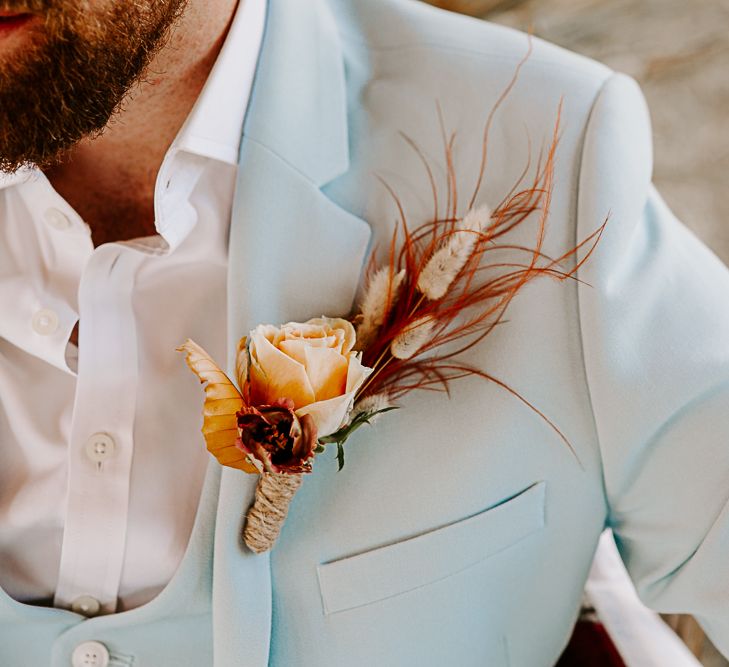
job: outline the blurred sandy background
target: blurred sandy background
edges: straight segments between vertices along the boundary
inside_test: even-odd
[[[599,60],[638,79],[647,98],[653,122],[655,157],[654,179],[658,188],[679,218],[696,232],[729,265],[729,82],[729,0],[525,0],[498,3],[495,10],[487,14],[488,19],[522,29],[533,27],[536,35]]]
[[[532,28],[536,35],[605,63],[636,78],[646,95],[652,116],[655,148],[654,181],[677,216],[700,236],[729,265],[729,69],[729,0],[428,0],[432,4],[454,8],[523,30]]]
[[[533,29],[535,35],[598,60],[637,79],[646,95],[652,116],[655,151],[654,181],[676,215],[713,249],[725,263],[729,261],[729,0],[426,0],[433,4],[462,11],[523,30]],[[713,648],[705,642],[690,618],[668,618],[707,667],[729,667]]]

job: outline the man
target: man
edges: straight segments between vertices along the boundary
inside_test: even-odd
[[[650,130],[642,96],[631,79],[539,41],[490,124],[487,169],[477,203],[499,204],[552,131],[561,99],[564,107],[544,253],[557,258],[610,219],[596,251],[579,270],[580,283],[544,280],[528,285],[509,308],[508,321],[469,353],[468,360],[506,382],[558,425],[575,449],[573,455],[546,421],[498,386],[474,377],[454,384],[450,395],[415,391],[400,402],[402,408],[350,440],[345,470],[323,454],[295,498],[280,540],[270,554],[255,555],[240,540],[241,521],[252,501],[257,476],[221,467],[206,454],[199,431],[201,394],[174,348],[190,336],[233,370],[236,341],[257,325],[348,313],[361,286],[364,263],[390,239],[397,211],[380,178],[397,194],[408,219],[417,224],[433,216],[429,176],[403,132],[435,166],[450,132],[456,132],[453,171],[461,192],[471,193],[478,178],[484,123],[528,49],[526,35],[401,0],[231,0],[41,1],[4,3],[0,24],[0,155],[6,175],[0,197],[0,557],[0,661],[4,665],[433,665],[546,666],[555,664],[569,637],[598,537],[609,524],[642,598],[656,610],[695,613],[721,650],[729,654],[729,583],[726,573],[729,401],[729,318],[723,305],[729,289],[728,270],[675,219],[650,187]],[[534,245],[535,226],[521,225],[508,240],[511,245]],[[437,190],[446,181],[442,162],[432,171]]]

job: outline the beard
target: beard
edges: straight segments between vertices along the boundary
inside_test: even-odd
[[[118,110],[131,87],[142,79],[149,63],[165,42],[174,24],[183,11],[187,0],[48,0],[0,1],[0,9],[32,13],[42,18],[21,29],[33,33],[23,35],[23,45],[9,49],[10,53],[0,57],[0,171],[12,172],[23,166],[47,167],[61,161],[65,153],[82,138],[98,135]]]

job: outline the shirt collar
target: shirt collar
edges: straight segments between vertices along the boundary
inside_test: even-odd
[[[240,0],[224,43],[198,99],[170,148],[171,151],[180,150],[225,162],[232,165],[237,165],[243,123],[249,100],[264,29],[266,9],[266,0]]]
[[[10,187],[17,184],[25,182],[33,177],[36,171],[33,167],[27,166],[19,168],[17,171],[11,173],[0,171],[0,190]]]

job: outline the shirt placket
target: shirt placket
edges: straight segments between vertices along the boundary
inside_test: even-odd
[[[69,452],[66,519],[54,606],[70,608],[87,616],[115,612],[125,550],[138,376],[138,347],[132,297],[136,274],[145,255],[118,244],[107,244],[96,249],[83,271],[78,296],[80,320],[77,383]]]

